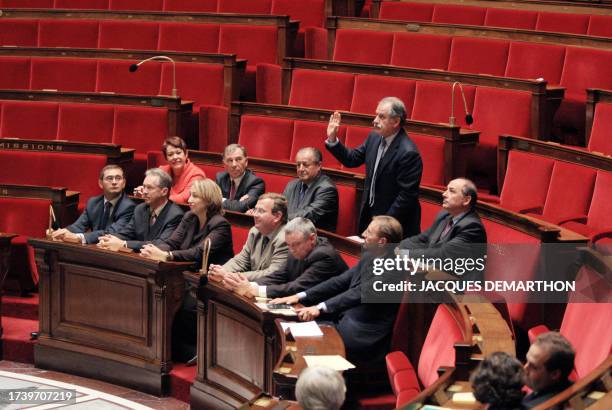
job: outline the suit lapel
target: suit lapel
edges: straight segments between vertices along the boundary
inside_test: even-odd
[[[435,244],[439,242],[440,240],[441,235],[448,223],[451,218],[452,218],[450,214],[448,214],[443,218],[441,219],[432,236],[430,242],[430,244]],[[450,231],[449,234],[450,236]]]
[[[381,172],[389,163],[391,163],[401,142],[401,138],[406,138],[406,135],[403,129],[400,130],[388,148],[385,154],[381,159],[377,172],[379,176]]]

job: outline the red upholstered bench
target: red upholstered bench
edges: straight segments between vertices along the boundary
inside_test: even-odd
[[[606,155],[612,155],[612,138],[610,138],[610,134],[612,131],[612,103],[601,103],[596,104],[593,122],[589,139],[588,150],[594,152],[600,152]]]
[[[398,66],[427,69],[447,70],[449,61],[452,41],[452,36],[409,33],[395,33],[393,40],[393,46],[391,55],[390,64]]]
[[[38,46],[43,47],[65,47],[94,48],[98,48],[99,22],[95,20],[45,19],[41,19],[39,23],[38,34]]]
[[[374,31],[344,29],[337,31],[336,35],[333,59],[335,61],[346,61],[358,63],[373,64],[388,64],[391,59],[392,50],[394,39],[393,33]]]
[[[249,153],[249,156],[284,161],[292,161],[290,157],[293,134],[293,120],[286,119],[245,115],[241,117],[240,133],[238,138],[238,142],[246,147]]]
[[[435,4],[431,22],[453,24],[474,25],[478,26],[483,24],[485,19],[486,8],[482,7],[466,6],[455,4]]]
[[[0,19],[0,46],[36,47],[38,43],[38,19]]]
[[[289,101],[289,105],[314,108],[349,111],[352,100],[354,85],[354,79],[355,75],[351,73],[327,72],[313,70],[295,69],[293,73]],[[326,92],[333,89],[332,93]]]
[[[140,10],[157,11],[161,11],[163,6],[163,0],[109,0],[109,9],[114,10]]]

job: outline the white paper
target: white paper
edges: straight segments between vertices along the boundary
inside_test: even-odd
[[[288,328],[289,328],[293,337],[302,337],[323,336],[323,333],[315,321],[311,321],[307,322],[286,322],[280,323],[284,332]]]
[[[355,368],[355,366],[340,355],[304,355],[303,357],[308,367],[318,366],[327,367],[337,371],[342,371],[350,369]]]

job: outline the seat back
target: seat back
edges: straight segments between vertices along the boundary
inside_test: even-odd
[[[612,37],[612,16],[606,15],[591,15],[589,21],[589,25],[587,30],[587,34],[593,36]]]
[[[127,60],[112,60],[100,59],[98,62],[98,74],[96,88],[96,92],[112,92],[126,94],[136,94],[155,95],[159,94],[161,74],[161,63],[152,61],[139,67],[137,71],[133,72],[129,72],[129,68],[134,62]]]
[[[410,137],[417,146],[421,155],[423,164],[423,172],[421,182],[424,185],[440,187],[445,187],[445,140],[442,138],[421,134],[411,133]]]
[[[38,20],[34,19],[0,19],[0,46],[34,47],[38,46]]]
[[[444,35],[419,34],[415,33],[395,33],[393,41],[393,45],[391,59],[391,64],[404,67],[430,69],[447,70],[449,62],[452,42],[452,37]]]
[[[101,20],[99,24],[99,48],[114,48],[125,49],[148,50],[156,50],[158,45],[159,23],[155,22],[135,21],[105,20]]]
[[[540,11],[538,17],[535,29],[539,31],[545,31],[578,34],[586,34],[587,32],[589,21],[589,15],[573,13],[561,13]]]
[[[272,0],[271,14],[276,15],[289,15],[292,20],[300,20],[300,31],[307,27],[316,27],[325,28],[325,20],[326,16],[325,5],[325,0],[303,0],[299,1],[289,0]]]
[[[543,207],[549,190],[550,181],[554,163],[553,159],[533,154],[515,150],[510,150],[508,157],[508,161],[506,173],[500,199],[500,204],[505,208],[516,211],[539,206]]]
[[[220,25],[219,42],[219,53],[225,53],[236,54],[238,58],[247,59],[249,66],[254,66],[259,63],[278,64],[277,43],[278,33],[276,27],[270,26],[238,25],[228,24]]]
[[[379,19],[386,20],[398,20],[418,22],[431,22],[434,10],[434,4],[405,2],[395,2],[385,1],[387,2],[380,2]]]
[[[432,22],[450,24],[474,25],[479,26],[483,25],[485,18],[486,8],[482,7],[466,6],[454,4],[436,4],[433,11]]]
[[[465,121],[465,114],[463,100],[460,93],[456,88],[455,92],[454,99],[451,98],[452,90],[452,85],[449,83],[426,81],[417,81],[415,87],[414,107],[413,107],[411,119],[436,123],[448,123],[451,112],[451,100],[454,104],[454,114],[456,123],[464,127],[468,127]],[[476,88],[472,86],[463,86],[468,111],[472,112],[474,105],[474,101]]]
[[[509,51],[508,62],[506,69],[505,76],[526,79],[535,79],[542,78],[552,85],[560,83],[565,55],[565,46],[522,42],[511,42]]]
[[[98,43],[99,25],[98,21],[92,20],[49,19],[41,19],[39,23],[38,44],[41,47],[64,47],[87,48],[98,48]]]
[[[597,175],[587,221],[587,225],[596,231],[601,230],[612,230],[612,172],[598,170]]]
[[[62,103],[59,107],[58,132],[58,139],[80,141],[96,143],[112,143],[114,124],[114,109],[113,105],[97,104],[67,103]]]
[[[322,166],[328,168],[341,169],[341,164],[332,154],[326,151],[324,137],[326,135],[327,123],[323,122],[307,121],[295,120],[293,126],[293,133],[291,149],[289,159],[293,161],[297,153],[301,148],[310,146],[318,149],[322,152],[323,156]],[[338,137],[344,143],[344,131],[344,126]]]
[[[20,57],[4,56],[0,58],[0,87],[4,89],[30,89],[30,82],[31,60],[29,57]]]
[[[413,80],[372,75],[355,75],[354,88],[350,110],[352,112],[372,115],[376,111],[379,101],[389,95],[390,90],[393,90],[393,95],[404,102],[408,119],[411,117],[415,91],[415,81]]]
[[[543,210],[542,215],[546,220],[556,223],[578,215],[586,215],[588,211],[593,193],[593,190],[596,177],[596,170],[588,167],[560,161],[555,161],[551,176],[548,192]]]
[[[217,6],[218,0],[163,0],[163,11],[180,11],[203,12],[211,12],[213,13],[217,11]]]
[[[610,134],[612,127],[612,104],[600,102],[596,104],[592,127],[588,145],[590,151],[602,153],[606,155],[612,155],[612,138],[610,138]]]
[[[113,143],[122,145],[122,146],[136,149],[139,155],[144,156],[147,151],[159,149],[163,142],[168,136],[168,111],[164,108],[156,108],[133,106],[116,106],[113,137]]]
[[[450,55],[448,70],[467,73],[480,74],[486,74],[498,76],[503,76],[505,72],[508,58],[509,42],[505,40],[487,39],[463,37],[458,36],[453,38]]]
[[[114,10],[126,10],[149,11],[161,11],[163,7],[163,0],[109,0],[109,9]]]
[[[42,199],[0,197],[0,232],[8,232],[35,238],[44,238],[48,225],[50,200]]]
[[[289,101],[289,105],[293,105],[303,107],[349,111],[352,99],[354,86],[354,74],[348,73],[320,71],[300,69],[295,69],[293,73]],[[331,94],[329,90],[335,90]]]
[[[176,62],[176,85],[182,99],[194,102],[194,111],[197,111],[201,105],[224,105],[224,67],[220,64],[197,64]],[[171,64],[165,64],[162,66],[160,94],[165,95],[171,95],[173,83],[173,68]]]
[[[347,126],[346,129],[345,145],[351,148],[355,148],[363,144],[372,128],[356,126]],[[342,169],[359,174],[365,174],[365,164],[355,168],[349,168],[343,165],[342,164]]]
[[[64,9],[100,9],[102,10],[109,9],[109,0],[55,0],[54,3],[55,8]]]
[[[54,89],[64,91],[75,91],[90,92],[95,90],[97,75],[97,62],[93,59],[80,59],[45,57],[32,57],[31,64],[31,89],[35,90],[42,89]]]
[[[160,23],[159,30],[159,42],[157,48],[159,50],[165,50],[191,52],[217,53],[219,46],[219,25],[213,24],[203,24],[175,22]]]
[[[238,142],[247,148],[250,156],[255,157],[286,161],[291,161],[290,157],[293,135],[293,120],[285,119],[244,115],[241,118],[240,130]]]
[[[218,0],[217,12],[222,13],[231,13],[254,14],[270,14],[271,6],[271,0],[250,0],[246,1],[242,0]]]
[[[524,10],[519,10],[495,8],[487,8],[484,24],[486,26],[510,28],[529,30],[534,30],[538,15],[538,11]]]
[[[13,138],[36,139],[52,140],[56,139],[57,134],[58,112],[58,104],[56,103],[33,101],[3,101],[0,130],[0,137],[5,138]]]
[[[393,33],[387,32],[381,32],[370,30],[362,30],[343,29],[337,30],[336,35],[333,58],[334,61],[346,61],[355,63],[374,64],[388,64],[391,59],[391,53],[393,42]]]
[[[612,51],[578,47],[567,47],[560,84],[566,88],[566,98],[576,99],[582,101],[586,101],[586,88],[612,89]]]

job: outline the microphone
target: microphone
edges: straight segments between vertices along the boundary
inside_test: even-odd
[[[138,70],[139,66],[149,61],[167,61],[172,63],[173,69],[173,86],[171,94],[172,97],[177,97],[176,78],[176,67],[175,62],[172,58],[165,56],[162,55],[158,56],[154,56],[143,60],[135,64],[129,65],[129,72],[134,72]]]
[[[449,118],[449,126],[455,126],[454,107],[454,103],[455,88],[458,84],[459,86],[463,102],[465,114],[466,114],[465,119],[466,124],[471,125],[473,122],[473,116],[469,113],[462,84],[459,82],[455,82],[452,84],[451,99],[451,114]]]

